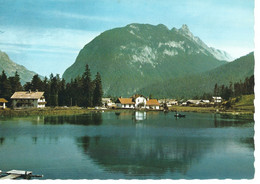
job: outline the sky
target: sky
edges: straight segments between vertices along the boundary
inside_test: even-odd
[[[123,27],[132,23],[165,24],[169,29],[176,28],[180,28],[183,24],[187,24],[190,30],[194,35],[199,37],[209,46],[226,51],[235,58],[245,55],[254,50],[254,0],[147,0],[0,0],[0,50],[7,53],[12,60],[17,63],[23,65],[30,70],[34,71],[44,76],[49,76],[50,73],[62,75],[65,70],[74,63],[79,52],[84,46],[101,33],[107,30],[117,27]]]

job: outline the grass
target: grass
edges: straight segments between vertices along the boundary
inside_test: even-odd
[[[176,111],[179,112],[177,111],[188,112],[216,112],[216,108],[212,107],[199,107],[183,106],[173,106],[168,108],[170,109],[168,110],[172,111]]]
[[[254,95],[243,95],[243,96],[232,99],[233,103],[232,108],[236,111],[249,111],[254,112],[254,97],[255,99]]]
[[[53,108],[49,107],[45,107],[47,108],[38,109],[40,108],[24,109],[17,109],[15,110],[6,108],[5,110],[0,110],[0,117],[3,116],[25,116],[42,115],[66,115],[79,114],[83,114],[91,111],[95,109],[84,108],[76,107],[63,108],[65,107],[55,107]]]

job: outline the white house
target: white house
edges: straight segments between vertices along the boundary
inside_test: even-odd
[[[160,104],[157,99],[148,99],[146,103],[146,108],[149,109],[154,109],[159,110]]]
[[[6,107],[5,103],[9,102],[4,98],[0,98],[0,110],[2,108],[3,109],[7,108]]]
[[[120,108],[138,108],[155,109],[159,109],[160,104],[159,103],[156,99],[146,99],[144,96],[140,95],[135,95],[130,98],[118,98],[116,102],[116,106]]]
[[[21,92],[16,92],[11,96],[13,108],[44,108],[46,103],[44,96],[43,97],[44,92],[40,92],[36,91],[35,92],[29,91],[19,91]]]
[[[137,108],[145,108],[146,106],[147,101],[145,97],[141,95],[134,95],[136,96],[132,97],[134,100],[136,109]]]
[[[120,108],[133,108],[131,109],[135,108],[135,103],[132,98],[118,98],[116,102],[116,106]]]
[[[203,103],[210,103],[210,100],[202,100]]]
[[[213,97],[213,102],[216,103],[221,103],[222,102],[222,98],[220,97],[214,97],[213,95],[212,99]]]
[[[103,107],[109,107],[110,108],[115,106],[115,103],[112,102],[111,98],[102,98],[102,103]]]
[[[191,99],[187,101],[187,104],[193,104],[198,105],[203,101],[199,100],[191,100]]]

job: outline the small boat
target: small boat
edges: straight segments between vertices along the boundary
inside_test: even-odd
[[[187,115],[177,113],[173,116],[177,117],[181,117],[179,118],[184,117]]]
[[[3,173],[0,169],[0,180],[7,179],[15,179],[21,177],[25,179],[31,179],[33,177],[43,177],[43,175],[32,175],[32,171],[28,171],[16,170],[12,170],[5,173]]]

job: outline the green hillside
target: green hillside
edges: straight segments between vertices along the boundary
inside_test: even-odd
[[[180,78],[168,80],[164,82],[159,83],[155,83],[144,88],[137,92],[146,95],[153,94],[154,97],[161,98],[167,97],[174,98],[191,98],[195,96],[200,96],[204,93],[212,93],[214,88],[214,84],[218,83],[218,85],[229,85],[230,82],[239,82],[240,80],[244,81],[245,78],[250,76],[254,74],[254,54],[253,52],[234,61],[218,67],[212,70],[199,74],[195,75],[191,75]]]
[[[156,83],[161,83],[169,80],[203,72],[213,69],[227,62],[219,59],[226,58],[227,54],[223,55],[223,52],[216,49],[210,48],[197,37],[193,35],[185,24],[179,29],[174,28],[170,30],[165,26],[161,24],[155,26],[147,24],[130,24],[125,27],[112,29],[104,32],[87,44],[80,52],[76,59],[75,63],[64,72],[63,77],[67,82],[76,77],[83,74],[86,64],[88,64],[91,70],[93,77],[97,72],[101,73],[103,85],[104,95],[123,96],[129,96],[139,91],[146,86]]]

